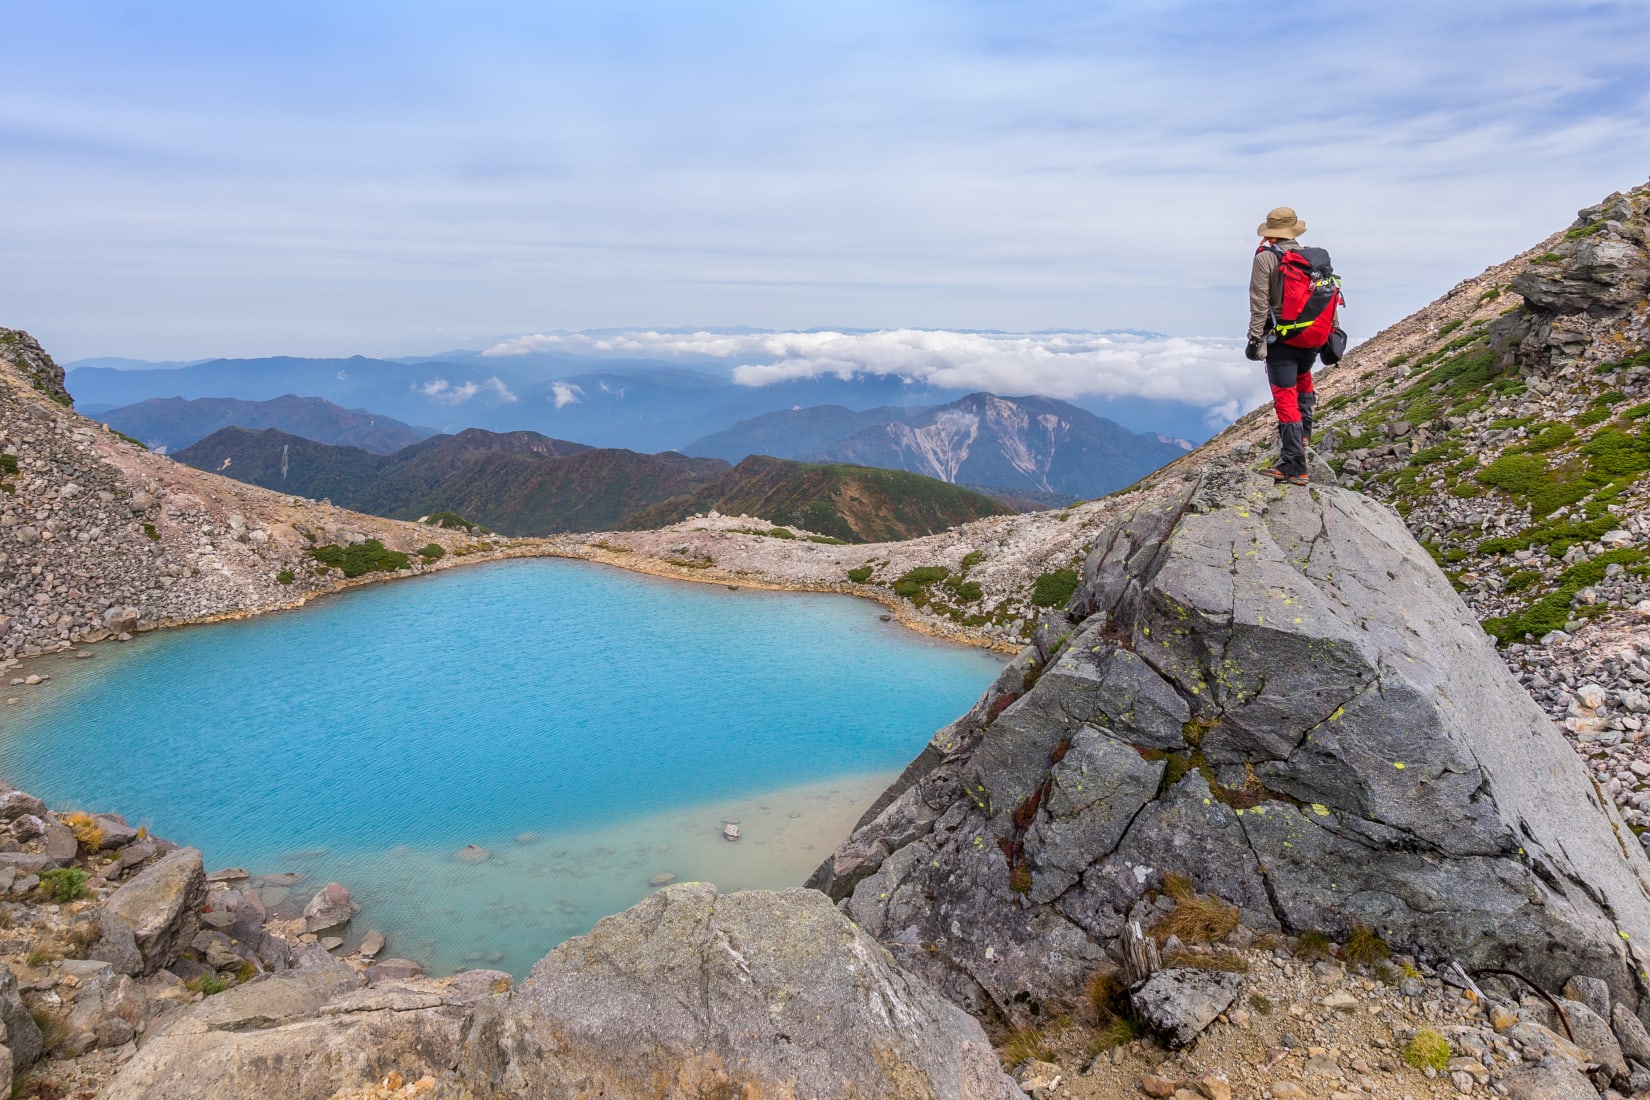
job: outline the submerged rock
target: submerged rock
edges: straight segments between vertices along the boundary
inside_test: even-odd
[[[303,913],[304,928],[307,933],[324,933],[342,927],[350,921],[359,908],[352,902],[349,890],[339,883],[331,882],[316,894],[306,906]]]
[[[1149,923],[1159,915],[1143,903],[1172,873],[1242,909],[1251,925],[1344,935],[1359,924],[1417,955],[1516,969],[1555,989],[1575,973],[1601,978],[1619,1000],[1641,1005],[1641,950],[1650,942],[1650,863],[1546,716],[1520,688],[1440,571],[1390,510],[1334,486],[1284,492],[1237,467],[1215,467],[1192,480],[1169,481],[1144,494],[1096,541],[1067,627],[1019,660],[966,718],[945,730],[813,880],[882,941],[934,945],[910,960],[962,1003],[1024,1021],[1072,1006],[1132,915]]]

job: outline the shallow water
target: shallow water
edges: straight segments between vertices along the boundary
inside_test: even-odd
[[[147,636],[125,646],[99,646],[97,660],[59,663],[53,682],[0,713],[0,775],[58,806],[116,810],[167,838],[202,848],[209,865],[303,873],[287,900],[296,905],[331,878],[348,884],[364,907],[353,934],[379,927],[391,937],[387,954],[420,959],[436,972],[483,964],[522,973],[550,947],[642,897],[657,874],[716,882],[721,888],[797,886],[935,730],[965,710],[1000,668],[1001,658],[920,637],[879,619],[875,605],[845,597],[770,593],[664,581],[574,561],[534,560],[489,564],[351,592],[295,612]],[[480,864],[454,858],[469,843],[490,851]],[[742,840],[722,840],[723,819],[740,821]]]

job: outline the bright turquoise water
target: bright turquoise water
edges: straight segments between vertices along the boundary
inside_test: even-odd
[[[654,874],[715,881],[722,887],[798,885],[934,730],[964,712],[999,669],[998,657],[932,641],[878,620],[877,606],[845,597],[769,593],[669,582],[573,561],[528,560],[471,567],[331,597],[298,612],[147,636],[125,646],[98,646],[96,660],[59,662],[51,683],[0,714],[0,775],[56,806],[116,810],[169,839],[202,848],[209,866],[305,874],[288,903],[299,903],[330,878],[346,883],[364,907],[353,934],[377,927],[390,935],[389,955],[419,958],[437,972],[486,963],[522,973],[553,944],[643,897]],[[468,843],[489,848],[494,858],[477,866],[452,857]],[[740,820],[745,837],[733,845],[720,838],[723,818]]]

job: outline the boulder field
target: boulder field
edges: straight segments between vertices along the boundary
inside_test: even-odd
[[[1390,509],[1333,485],[1282,489],[1236,465],[1218,465],[1140,493],[1094,544],[1067,617],[1053,621],[967,716],[945,729],[813,879],[858,923],[972,1012],[1024,1024],[1072,1010],[1095,971],[1116,967],[1129,922],[1155,923],[1154,903],[1175,877],[1236,907],[1250,928],[1347,936],[1360,928],[1419,958],[1515,971],[1554,991],[1575,975],[1593,976],[1643,1018],[1647,1009],[1643,952],[1650,939],[1650,868],[1640,847],[1550,720],[1523,691],[1443,575]]]

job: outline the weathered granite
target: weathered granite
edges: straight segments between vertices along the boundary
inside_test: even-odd
[[[1335,486],[1284,491],[1236,466],[1215,464],[1192,479],[1164,480],[1099,536],[1072,606],[1070,632],[1028,655],[1021,677],[1035,686],[976,707],[873,821],[866,822],[813,879],[883,942],[913,947],[907,960],[962,1003],[1026,1022],[1070,1007],[1135,906],[1173,872],[1250,913],[1251,922],[1341,935],[1362,924],[1415,954],[1518,968],[1554,990],[1573,974],[1596,976],[1631,1007],[1639,1007],[1650,924],[1650,863],[1547,718],[1520,688],[1439,570],[1390,510]],[[1161,787],[1149,780],[1171,764],[1182,778]]]
[[[198,913],[207,893],[200,851],[182,847],[145,868],[108,898],[101,915],[102,936],[92,951],[93,956],[107,960],[123,973],[151,974],[169,965],[198,930]],[[134,971],[131,949],[135,947],[140,963]],[[130,931],[130,945],[115,921]]]

